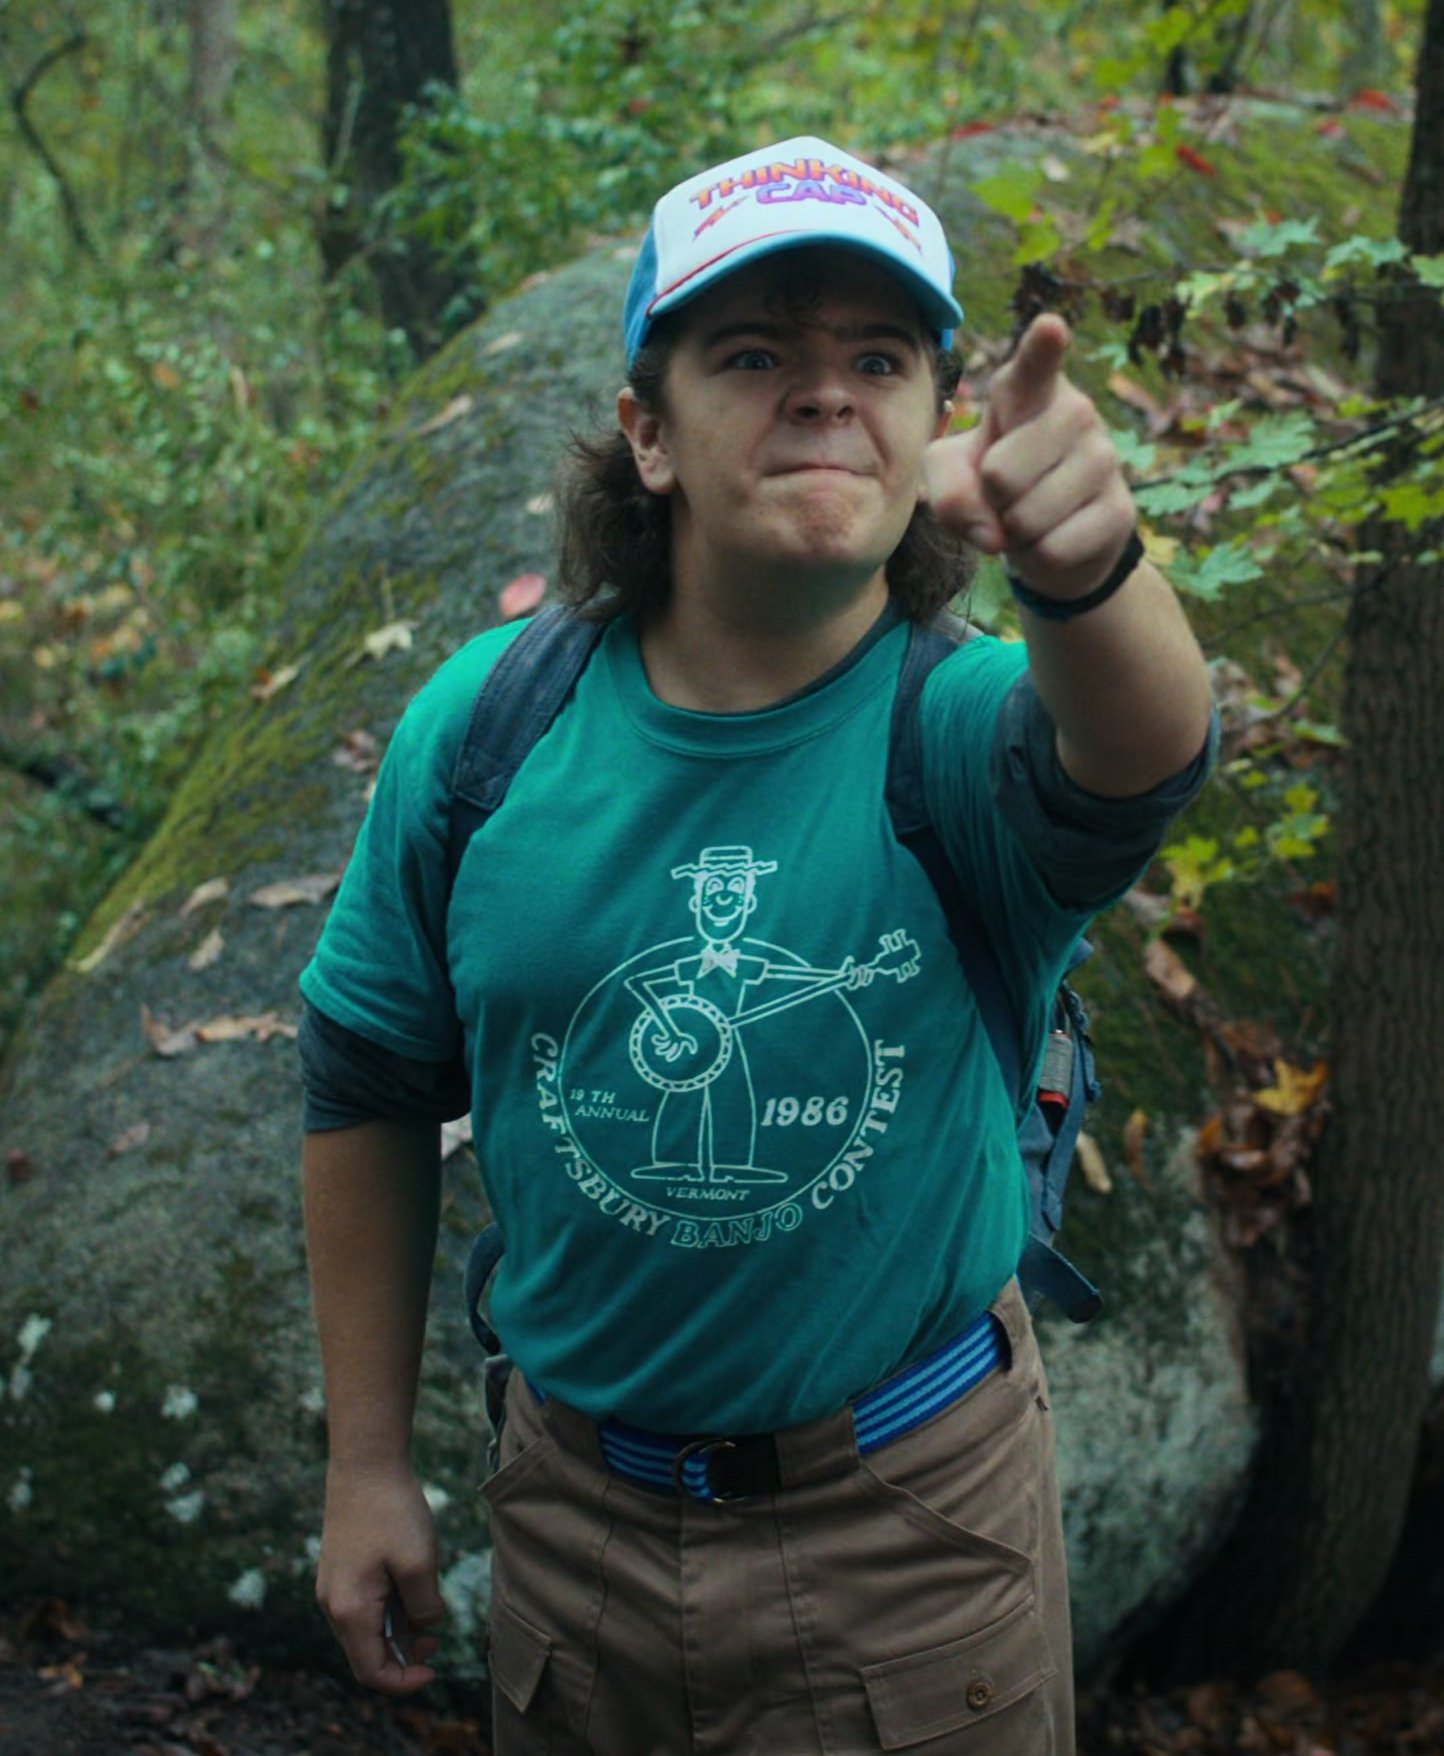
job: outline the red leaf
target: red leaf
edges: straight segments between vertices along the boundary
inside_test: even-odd
[[[952,132],[952,139],[957,140],[964,140],[993,132],[995,125],[984,121],[972,121],[956,127]]]
[[[1347,136],[1347,131],[1341,122],[1332,117],[1327,117],[1317,122],[1316,131],[1321,136],[1332,139],[1343,138]]]
[[[1373,88],[1363,88],[1350,99],[1350,108],[1365,109],[1392,115],[1397,113],[1397,106],[1385,93]]]
[[[536,573],[525,573],[514,578],[500,593],[498,603],[499,615],[504,622],[530,615],[539,606],[546,590],[546,581],[543,575]]]
[[[1212,177],[1216,175],[1216,170],[1212,163],[1196,150],[1186,144],[1180,143],[1175,148],[1175,155],[1182,164],[1205,176]]]

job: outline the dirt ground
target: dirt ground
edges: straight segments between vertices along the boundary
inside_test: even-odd
[[[67,1606],[51,1600],[0,1619],[0,1756],[490,1756],[485,1701],[392,1704],[319,1672],[290,1672],[252,1664],[228,1642],[216,1641],[190,1649],[135,1648],[115,1636],[94,1634]],[[1214,1681],[1163,1694],[1096,1689],[1081,1700],[1079,1756],[1444,1756],[1444,1666],[1398,1665],[1378,1665],[1317,1684],[1294,1672],[1277,1673],[1245,1688]]]

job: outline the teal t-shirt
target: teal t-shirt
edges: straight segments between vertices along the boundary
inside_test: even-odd
[[[448,776],[481,682],[516,627],[481,635],[447,663],[413,701],[392,741],[350,866],[302,987],[310,1003],[357,1034],[415,1060],[463,1058],[471,1081],[475,1150],[507,1248],[491,1297],[496,1330],[531,1383],[583,1411],[670,1432],[772,1430],[822,1415],[951,1337],[988,1304],[1015,1269],[1027,1229],[1027,1202],[1012,1109],[930,882],[894,837],[883,798],[890,710],[907,631],[900,625],[822,685],[763,712],[713,716],[664,705],[649,689],[631,622],[611,626],[566,706],[520,770],[502,807],[473,838],[448,898],[445,860]],[[925,776],[933,819],[1031,1023],[1029,1055],[1041,1052],[1048,999],[1089,913],[1057,903],[996,805],[989,773],[999,712],[1027,662],[1023,646],[976,638],[931,675],[921,705]]]

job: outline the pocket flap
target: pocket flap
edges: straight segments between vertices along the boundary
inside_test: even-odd
[[[1005,1616],[963,1639],[863,1668],[861,1673],[883,1749],[902,1751],[926,1740],[982,1722],[1012,1705],[1057,1673],[1033,1596]]]
[[[490,1627],[489,1661],[493,1679],[498,1689],[520,1714],[527,1711],[536,1692],[551,1652],[551,1640],[506,1606],[501,1604],[494,1611]]]

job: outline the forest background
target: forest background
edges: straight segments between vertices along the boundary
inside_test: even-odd
[[[1328,921],[1350,872],[1379,915],[1337,935],[1333,998],[1273,1054],[1213,1021],[1212,1038],[1247,1088],[1204,1145],[1232,1184],[1243,1246],[1305,1226],[1292,1258],[1332,1264],[1339,1313],[1368,1307],[1371,1284],[1407,1290],[1405,1339],[1359,1321],[1359,1360],[1328,1311],[1301,1314],[1285,1343],[1318,1384],[1377,1377],[1393,1401],[1370,1429],[1386,1488],[1331,1449],[1340,1413],[1284,1397],[1272,1420],[1274,1481],[1313,1524],[1257,1497],[1243,1536],[1294,1534],[1291,1590],[1236,1617],[1237,1554],[1173,1636],[1179,1651],[1329,1659],[1375,1600],[1402,1530],[1415,1456],[1427,1501],[1432,1419],[1424,1385],[1444,1228],[1427,1109],[1398,1095],[1427,1088],[1444,975],[1437,907],[1438,736],[1440,522],[1444,514],[1439,292],[1444,283],[1438,151],[1444,87],[1439,0],[1187,0],[1186,4],[735,1],[692,7],[606,0],[583,9],[347,0],[95,0],[85,5],[0,4],[0,58],[10,109],[0,140],[0,290],[7,319],[0,388],[0,1045],[165,812],[209,728],[288,687],[298,659],[270,641],[290,559],[390,414],[414,366],[501,298],[601,238],[632,233],[680,171],[769,138],[810,130],[894,164],[921,187],[960,177],[1006,229],[994,308],[974,313],[960,421],[968,421],[1011,332],[1037,308],[1062,308],[1079,326],[1073,368],[1099,397],[1135,481],[1151,552],[1168,567],[1205,639],[1236,736],[1205,825],[1166,851],[1150,971],[1177,1007],[1203,1010],[1179,948],[1269,890]],[[1340,179],[1326,188],[1281,155],[1240,181],[1219,176],[1244,104],[1337,151]],[[986,568],[970,605],[984,625],[1010,630],[1006,592]],[[1164,214],[1214,204],[1205,244],[1181,252]],[[1356,1273],[1348,1233],[1382,1240]]]

